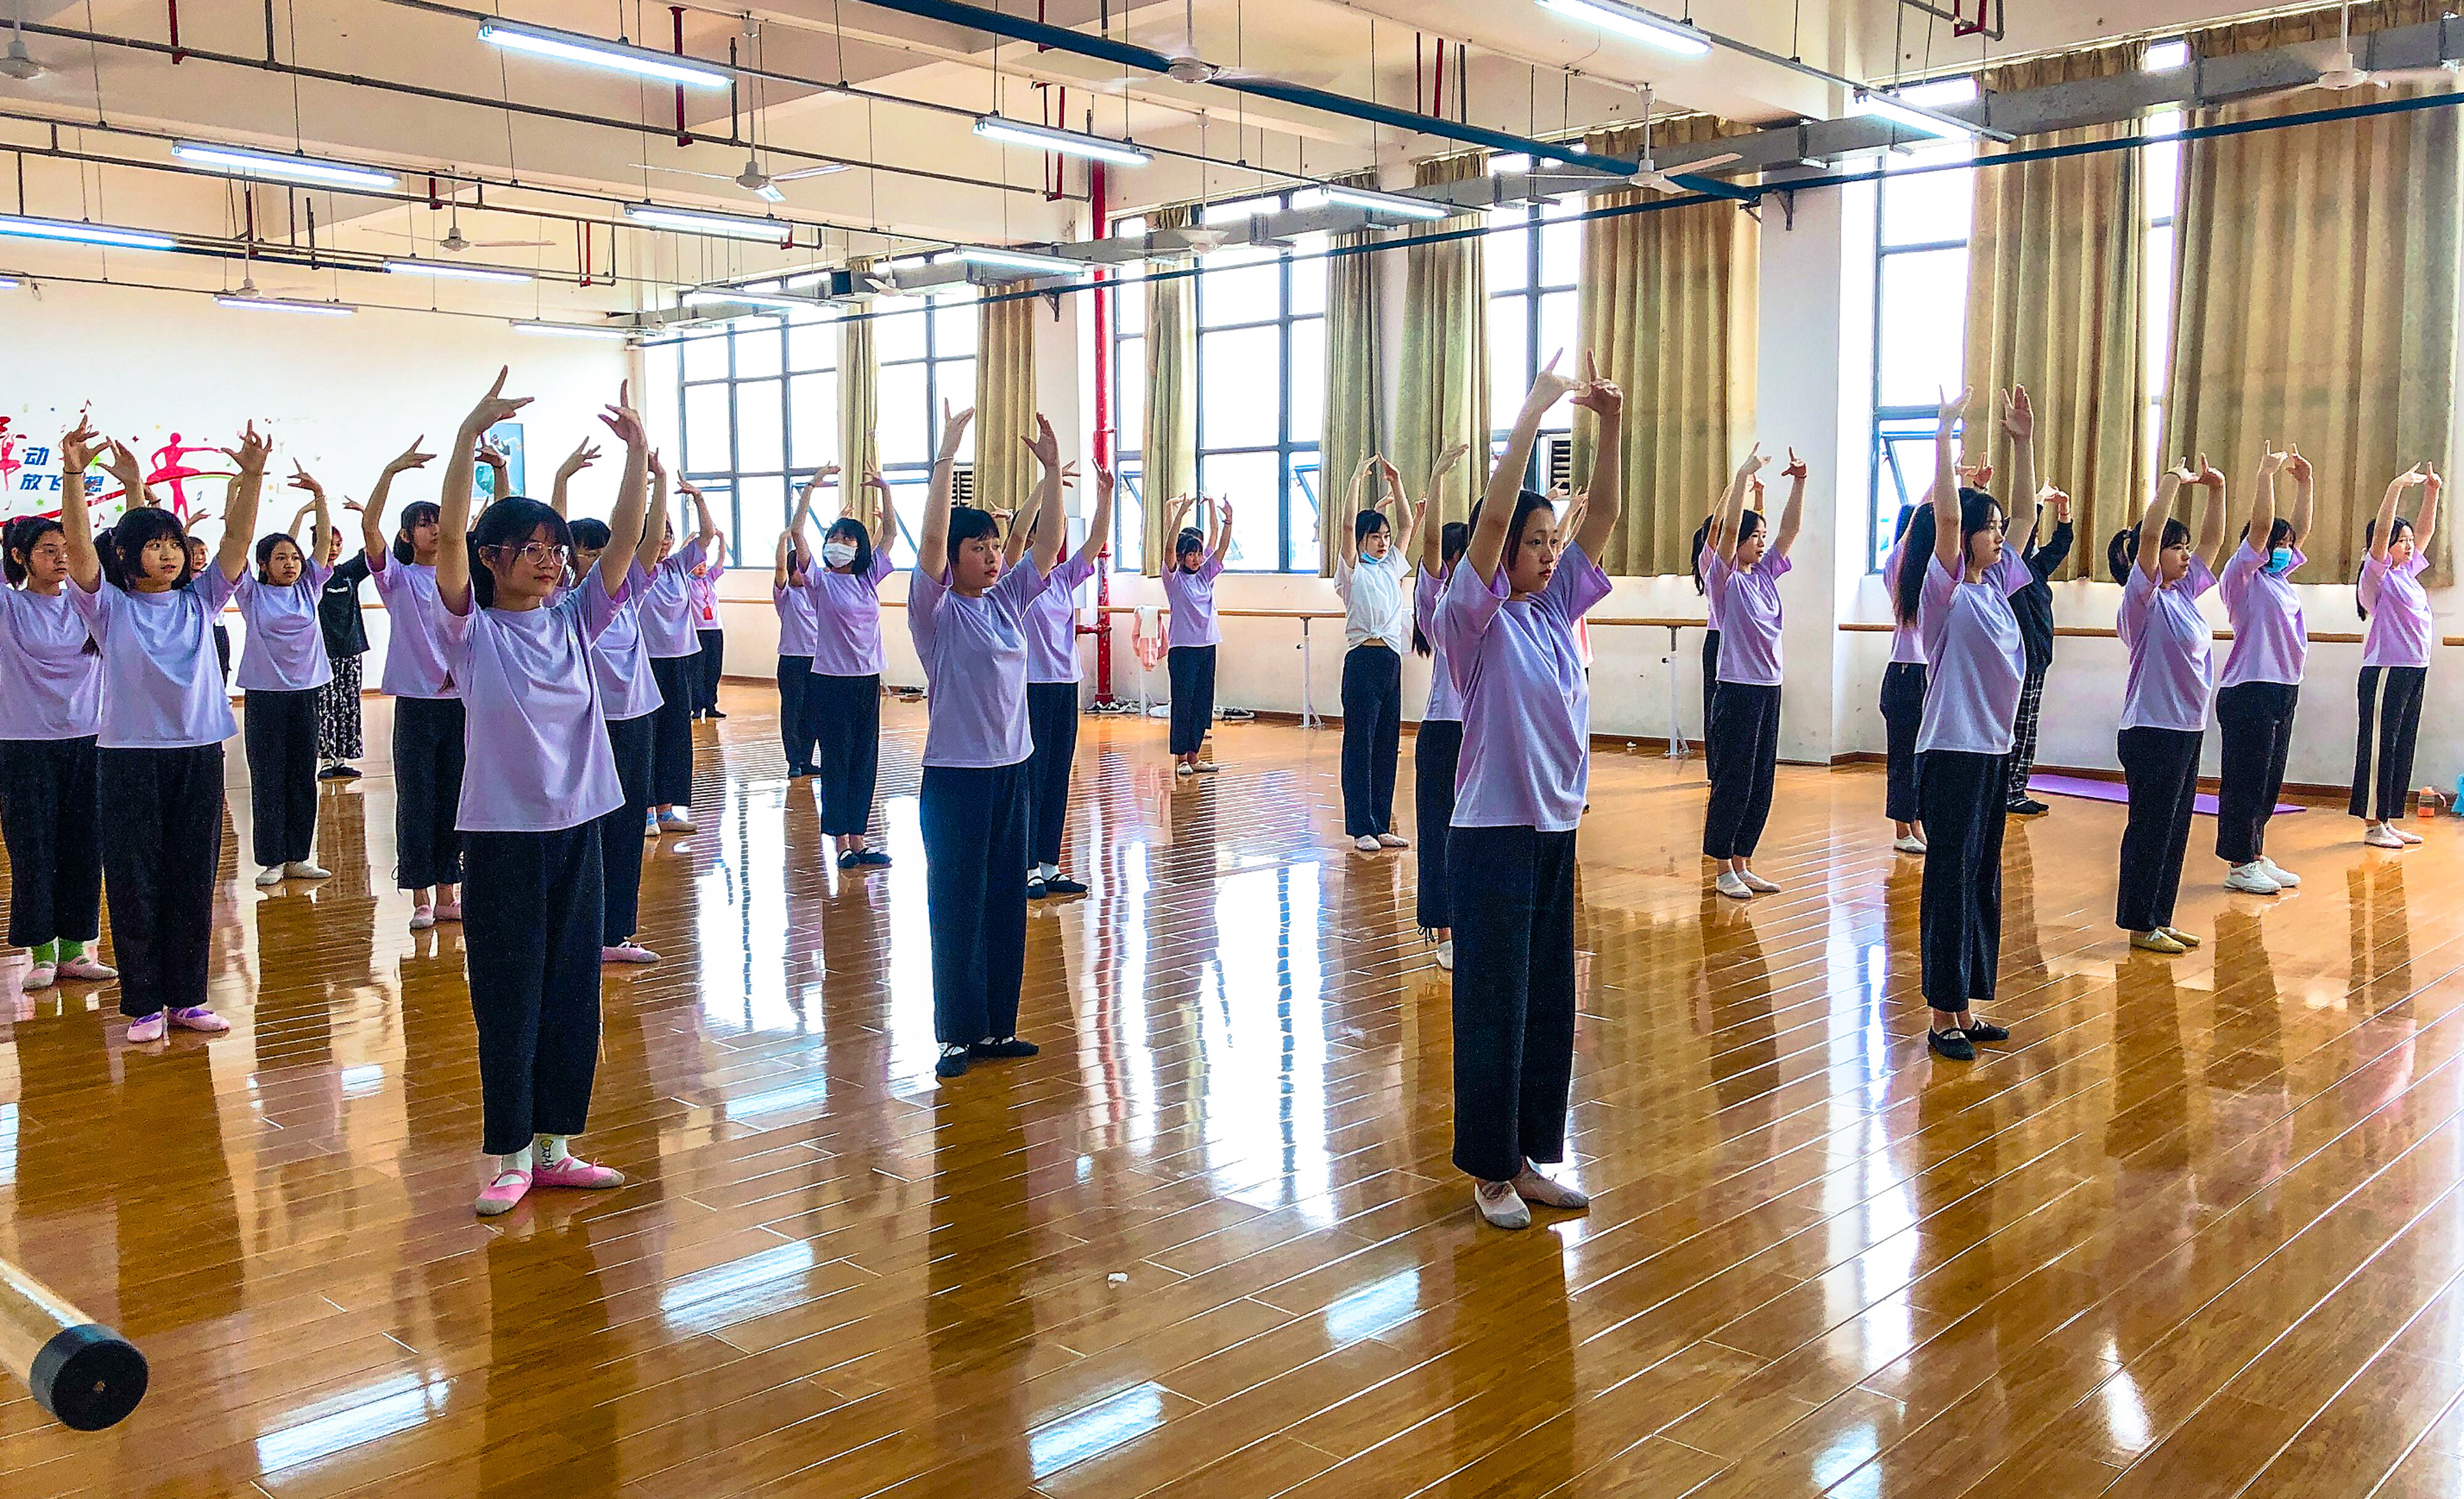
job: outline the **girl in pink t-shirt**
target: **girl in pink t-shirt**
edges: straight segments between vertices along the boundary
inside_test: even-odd
[[[2430,650],[2434,638],[2431,608],[2419,576],[2427,567],[2442,482],[2435,473],[2417,465],[2390,483],[2377,515],[2365,533],[2368,552],[2357,584],[2357,607],[2367,623],[2358,691],[2359,723],[2349,811],[2365,822],[2365,844],[2397,849],[2422,842],[2399,823],[2407,807]],[[2424,491],[2417,519],[2409,521],[2396,513],[2404,491],[2417,485]],[[2374,724],[2377,753],[2375,779],[2372,773]]]

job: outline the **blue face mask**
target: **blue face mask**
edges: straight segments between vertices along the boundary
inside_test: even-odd
[[[2279,546],[2272,549],[2265,570],[2271,575],[2279,577],[2287,573],[2294,564],[2294,554],[2292,548]]]

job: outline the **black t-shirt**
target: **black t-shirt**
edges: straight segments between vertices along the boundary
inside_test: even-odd
[[[321,593],[319,604],[319,621],[329,658],[363,655],[369,648],[360,606],[360,587],[371,574],[365,552],[355,550],[336,566]]]
[[[2074,545],[2075,532],[2070,522],[2057,522],[2045,545],[2024,552],[2022,557],[2032,575],[2032,582],[2009,599],[2022,634],[2027,669],[2031,673],[2046,672],[2053,658],[2055,637],[2050,575],[2061,566]]]

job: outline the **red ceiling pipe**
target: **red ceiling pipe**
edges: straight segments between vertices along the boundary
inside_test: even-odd
[[[178,0],[166,0],[168,23],[168,37],[171,62],[175,65],[185,60],[187,53],[181,43]]]
[[[1097,271],[1093,309],[1094,428],[1091,446],[1096,468],[1111,470],[1115,460],[1112,366],[1114,355],[1111,334],[1111,271]],[[1111,672],[1112,650],[1109,616],[1105,611],[1111,606],[1111,540],[1106,537],[1099,554],[1096,577],[1097,622],[1096,627],[1097,704],[1113,703]],[[1098,237],[1108,231],[1108,170],[1103,163],[1089,164],[1089,191],[1092,223]]]
[[[674,99],[676,142],[680,146],[693,144],[693,139],[687,128],[685,89],[680,83],[674,90]],[[684,19],[685,8],[681,5],[671,5],[673,33],[673,53],[681,57],[685,54],[684,33]]]

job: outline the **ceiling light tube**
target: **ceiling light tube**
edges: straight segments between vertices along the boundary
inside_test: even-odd
[[[726,86],[732,79],[723,69],[652,50],[557,30],[491,20],[480,24],[478,38],[498,47],[691,87],[714,88]]]
[[[802,309],[819,309],[823,304],[814,298],[790,296],[770,292],[757,292],[729,288],[697,288],[684,292],[679,299],[684,306],[697,306],[726,304]]]
[[[1945,140],[1973,139],[1982,132],[1977,125],[1908,104],[1888,95],[1859,90],[1848,109],[1851,115],[1880,119],[1925,136]]]
[[[1376,213],[1426,222],[1443,219],[1463,210],[1450,205],[1414,197],[1335,185],[1329,185],[1294,194],[1294,207],[1342,206]]]
[[[336,302],[313,302],[268,297],[253,297],[231,294],[216,296],[217,304],[226,308],[331,316],[351,316],[357,311],[356,307]]]
[[[297,155],[181,140],[172,145],[172,156],[184,163],[227,174],[292,180],[320,186],[385,190],[397,187],[399,179],[393,174],[370,168],[320,161]]]
[[[18,278],[11,276],[0,276],[0,290],[17,289],[22,283]]]
[[[1085,275],[1094,268],[1086,262],[1034,252],[994,247],[962,247],[954,252],[953,259],[990,270],[1015,271],[1062,276]]]
[[[582,339],[608,342],[623,342],[630,336],[629,330],[619,327],[563,323],[536,320],[514,321],[511,325],[515,332],[538,336]]]
[[[1021,122],[992,114],[978,118],[974,132],[981,138],[1126,166],[1143,166],[1153,160],[1149,152],[1117,141],[1077,132]]]
[[[1711,52],[1711,40],[1688,22],[1663,16],[1616,0],[1539,0],[1546,9],[1644,42],[1677,55],[1698,58]]]
[[[176,247],[173,237],[165,234],[103,225],[0,213],[0,235],[73,242],[118,248],[168,251]]]
[[[781,242],[791,237],[794,225],[778,219],[746,217],[701,210],[668,208],[653,204],[627,204],[624,209],[626,216],[638,224],[688,232],[710,233],[737,238]]]
[[[389,273],[506,283],[527,283],[536,279],[532,273],[522,271],[430,260],[412,257],[387,259],[384,267]]]

